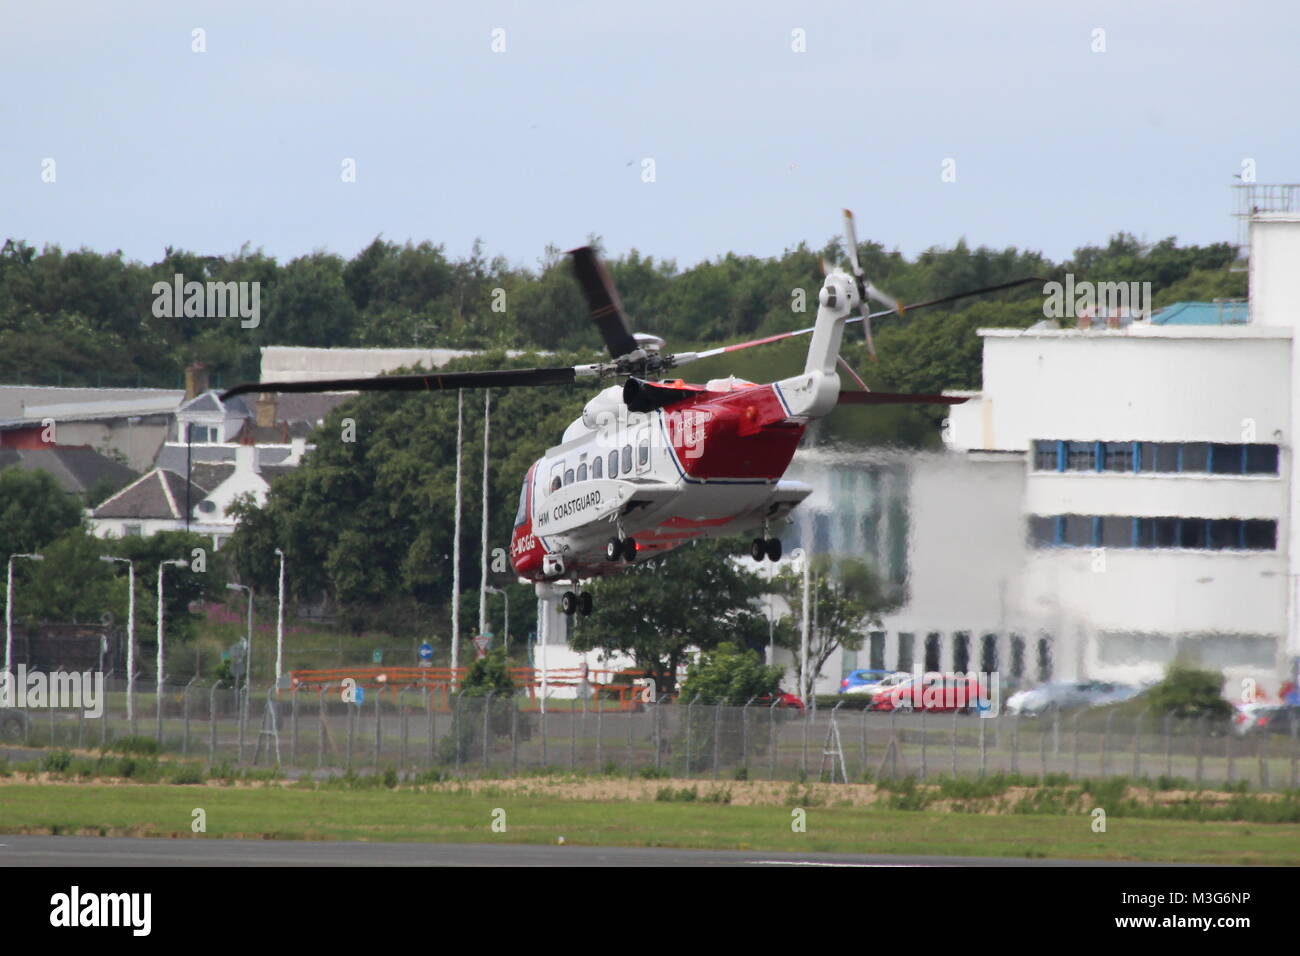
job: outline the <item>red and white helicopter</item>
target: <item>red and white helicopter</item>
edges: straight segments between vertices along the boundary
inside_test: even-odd
[[[521,490],[509,551],[517,575],[538,584],[539,594],[554,593],[554,586],[609,574],[700,537],[727,537],[757,530],[750,553],[756,560],[781,558],[781,545],[770,529],[812,492],[807,484],[782,478],[808,425],[841,404],[961,403],[962,397],[871,392],[838,353],[846,324],[862,322],[872,358],[871,319],[905,312],[904,306],[869,283],[859,262],[852,213],[843,211],[852,275],[836,268],[825,275],[814,326],[700,352],[664,353],[661,338],[632,332],[609,274],[591,247],[571,250],[575,273],[612,360],[583,366],[382,376],[377,378],[238,385],[221,397],[260,392],[411,391],[566,385],[586,380],[624,379],[593,396],[556,445],[528,469]],[[812,334],[803,373],[767,385],[730,377],[693,385],[663,375],[692,362],[805,334]],[[912,310],[1043,280],[1030,277],[906,306]],[[569,589],[560,598],[565,614],[592,612],[591,593]],[[842,392],[836,365],[847,370],[863,390]],[[868,313],[868,298],[886,307]]]

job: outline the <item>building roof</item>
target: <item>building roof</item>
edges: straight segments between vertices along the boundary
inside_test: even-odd
[[[1249,320],[1248,303],[1241,301],[1223,301],[1219,302],[1176,302],[1153,313],[1150,321],[1156,325],[1235,325],[1246,324]]]
[[[211,464],[234,463],[239,445],[233,444],[196,444],[191,447],[191,475],[201,463]],[[167,442],[161,448],[155,462],[156,466],[182,475],[186,472],[187,450],[183,442]],[[269,465],[282,464],[293,452],[291,445],[256,445],[256,459],[259,471]]]
[[[305,393],[284,393],[276,395],[276,413],[277,421],[291,423],[304,422],[314,426],[322,423],[329,413],[348,400],[350,396],[345,394]]]
[[[0,385],[0,420],[32,418],[31,408],[42,406],[91,406],[119,402],[131,409],[130,414],[147,414],[149,409],[157,410],[158,402],[173,409],[184,398],[184,391],[178,390],[143,388],[104,388],[16,385]]]
[[[282,420],[272,426],[259,426],[251,419],[244,422],[237,433],[229,440],[233,443],[262,445],[267,444],[289,444],[292,438],[306,438],[313,432],[315,425],[302,421],[290,422]]]
[[[137,472],[87,446],[53,446],[38,448],[0,448],[0,468],[15,466],[33,470],[48,471],[65,492],[83,494],[102,481],[110,482],[113,487],[120,488],[137,477]]]
[[[162,469],[155,469],[106,500],[91,513],[93,518],[172,519],[181,519],[185,518],[186,483],[184,477]],[[190,502],[196,504],[207,496],[210,492],[194,482],[190,482]]]

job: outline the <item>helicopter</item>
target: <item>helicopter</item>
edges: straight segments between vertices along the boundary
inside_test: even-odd
[[[839,354],[846,325],[862,323],[869,356],[876,358],[871,320],[1043,280],[1032,276],[906,306],[868,281],[860,262],[853,213],[843,210],[849,270],[825,267],[813,326],[702,351],[669,353],[660,337],[633,332],[610,275],[593,247],[583,246],[568,252],[592,319],[609,352],[609,361],[566,367],[388,375],[373,378],[240,384],[221,396],[266,392],[441,391],[466,388],[541,387],[616,380],[590,399],[556,445],[530,466],[523,479],[508,553],[519,579],[535,583],[540,597],[567,582],[573,587],[560,595],[560,609],[567,615],[592,613],[593,599],[580,582],[619,572],[696,539],[755,533],[749,553],[756,561],[781,559],[781,542],[772,532],[813,489],[784,475],[809,424],[845,404],[959,404],[966,398],[936,394],[902,394],[871,391]],[[766,385],[732,377],[692,384],[668,374],[693,362],[804,335],[811,335],[802,373]],[[837,368],[845,369],[862,390],[842,390]],[[869,300],[885,308],[870,312]]]

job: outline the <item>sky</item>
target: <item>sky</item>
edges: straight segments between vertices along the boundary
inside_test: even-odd
[[[459,257],[481,238],[486,253],[535,267],[550,243],[567,250],[594,235],[614,254],[635,250],[685,266],[730,252],[769,257],[805,241],[817,247],[839,233],[841,207],[856,211],[859,235],[909,255],[957,242],[1040,251],[1058,261],[1121,230],[1152,242],[1173,235],[1185,244],[1236,240],[1231,187],[1248,163],[1259,183],[1300,181],[1300,127],[1292,116],[1300,82],[1300,6],[1284,3],[1171,0],[1052,2],[894,0],[747,2],[321,2],[115,3],[0,0],[0,51],[8,83],[0,104],[0,236],[112,252],[154,263],[169,245],[211,255],[233,254],[247,243],[284,261],[320,249],[351,257],[374,238],[437,242]]]

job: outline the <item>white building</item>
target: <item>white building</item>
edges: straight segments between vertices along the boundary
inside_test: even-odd
[[[816,690],[830,693],[852,667],[993,669],[1024,684],[1046,679],[1157,680],[1176,656],[1224,672],[1226,691],[1236,694],[1247,677],[1271,694],[1291,675],[1300,649],[1296,602],[1300,531],[1289,512],[1295,499],[1293,422],[1300,422],[1296,326],[1300,324],[1300,210],[1289,194],[1280,212],[1255,211],[1250,222],[1250,307],[1183,304],[1116,328],[983,329],[983,388],[950,412],[945,455],[868,456],[853,463],[820,461],[816,452],[798,456],[792,474],[820,489],[800,510],[786,546],[810,541],[814,551],[871,555],[891,580],[897,576],[875,543],[850,541],[843,532],[871,512],[889,512],[843,476],[901,467],[908,478],[896,492],[906,512],[906,604],[865,641],[862,651],[832,658]]]

